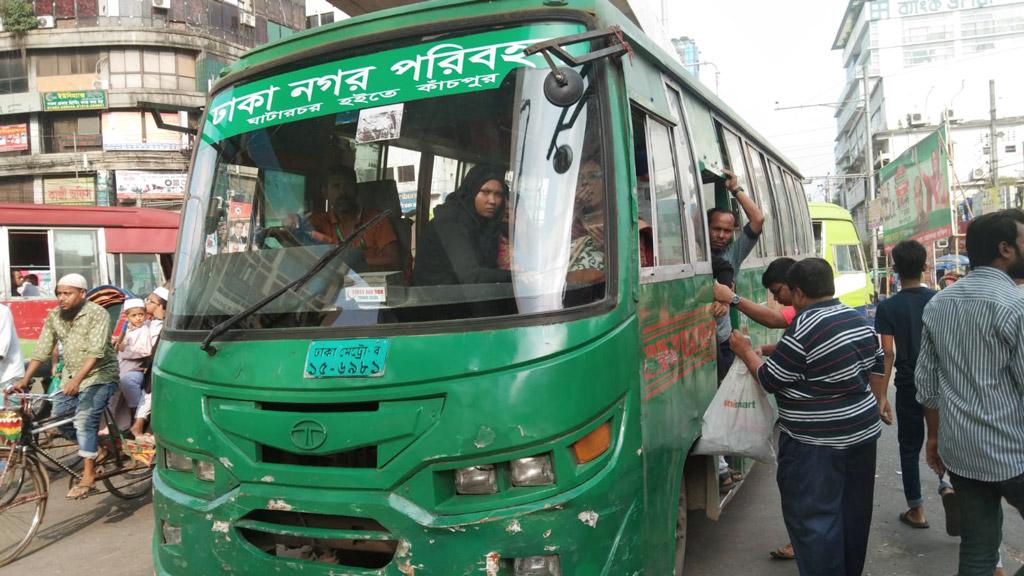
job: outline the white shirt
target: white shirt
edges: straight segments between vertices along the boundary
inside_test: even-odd
[[[21,287],[19,292],[21,296],[26,297],[36,297],[41,295],[39,288],[35,285],[28,282],[25,282]]]
[[[4,383],[17,378],[21,378],[24,374],[24,365],[20,349],[20,343],[15,329],[12,312],[6,305],[0,304],[0,383]]]

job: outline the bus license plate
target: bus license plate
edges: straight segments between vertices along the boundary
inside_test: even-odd
[[[303,377],[312,379],[342,377],[378,377],[384,374],[389,345],[389,341],[381,339],[349,339],[345,340],[332,340],[312,341],[308,349]]]

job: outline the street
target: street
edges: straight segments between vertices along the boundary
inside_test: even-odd
[[[84,561],[101,568],[104,576],[137,576],[151,573],[150,544],[152,525],[152,505],[149,496],[128,502],[104,493],[82,501],[65,501],[66,477],[54,478],[47,512],[42,528],[23,557],[0,571],[4,575],[73,573],[80,570]],[[769,560],[768,551],[787,542],[772,466],[757,465],[718,522],[711,522],[699,512],[690,512],[686,574],[705,576],[752,574],[769,576],[798,574],[795,562]],[[896,445],[895,426],[885,428],[879,447],[873,523],[865,576],[952,576],[956,571],[958,539],[945,535],[941,505],[935,491],[935,483],[922,461],[927,512],[932,528],[918,531],[899,523],[897,514],[905,509]],[[1007,574],[1012,575],[1024,562],[1024,522],[1016,511],[1005,504],[1003,555]]]

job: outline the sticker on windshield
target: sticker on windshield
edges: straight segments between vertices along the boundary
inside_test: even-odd
[[[400,135],[404,108],[404,104],[394,104],[360,111],[356,133],[356,142],[361,144],[380,141],[397,139]]]
[[[358,303],[369,303],[382,304],[386,303],[387,298],[386,291],[386,287],[382,286],[377,287],[371,286],[362,287],[359,286],[355,287],[345,287],[345,298]]]
[[[379,339],[349,339],[345,340],[324,340],[311,342],[308,349],[303,377],[313,379],[343,377],[378,377],[384,374],[386,359],[390,341]]]

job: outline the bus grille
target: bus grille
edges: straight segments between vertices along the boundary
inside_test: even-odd
[[[266,445],[260,445],[262,450],[262,461],[266,463],[318,467],[365,468],[378,468],[377,446],[367,446],[326,455],[297,454]]]
[[[300,560],[356,568],[378,569],[386,567],[393,559],[399,544],[385,527],[372,519],[288,511],[256,510],[234,524],[238,532],[248,543],[266,554],[287,560]]]

